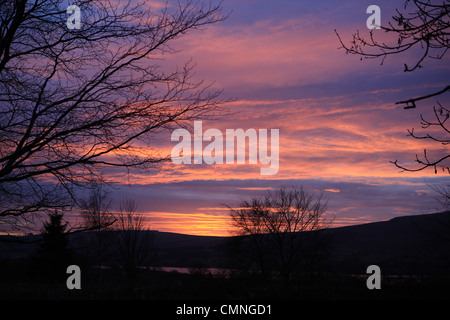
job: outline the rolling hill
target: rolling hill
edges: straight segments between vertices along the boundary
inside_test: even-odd
[[[441,213],[399,217],[386,221],[343,227],[326,229],[321,232],[321,236],[327,240],[326,266],[330,271],[355,274],[364,274],[368,265],[379,265],[385,274],[425,274],[446,273],[450,266],[450,213]],[[234,268],[239,267],[236,259],[230,258],[238,237],[226,237],[200,236],[163,232],[150,231],[153,235],[158,247],[158,255],[153,265],[158,266],[182,267],[191,268]],[[36,243],[28,244],[9,242],[13,240],[20,240],[24,242],[37,240],[39,235],[22,237],[0,236],[0,260],[20,259],[25,258],[35,250]],[[86,239],[91,235],[81,233],[72,235],[70,239],[70,245],[77,252],[84,252],[86,248]],[[114,249],[114,239],[111,244]]]

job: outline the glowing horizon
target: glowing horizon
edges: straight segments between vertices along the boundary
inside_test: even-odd
[[[177,54],[165,57],[161,63],[169,68],[192,58],[196,66],[196,79],[212,82],[211,88],[223,90],[223,98],[233,100],[225,104],[231,115],[203,121],[203,130],[217,128],[223,132],[227,129],[279,129],[279,170],[275,176],[260,176],[260,164],[175,164],[170,161],[144,172],[136,170],[127,172],[111,169],[104,170],[120,190],[116,195],[134,197],[139,204],[139,211],[145,214],[155,229],[189,234],[228,235],[227,212],[221,208],[220,203],[237,203],[282,185],[302,185],[314,191],[323,191],[329,198],[329,213],[335,215],[335,226],[386,220],[399,215],[418,214],[437,209],[429,184],[450,183],[449,175],[437,174],[432,170],[403,173],[389,161],[397,160],[406,165],[413,165],[416,154],[421,155],[426,148],[435,156],[448,152],[448,147],[435,145],[429,141],[413,139],[407,135],[407,129],[420,129],[420,113],[429,118],[434,101],[423,102],[417,109],[405,110],[394,102],[441,88],[448,84],[450,64],[437,60],[428,60],[422,69],[413,73],[403,73],[403,62],[414,60],[416,52],[409,52],[401,56],[389,56],[381,66],[380,60],[363,60],[344,53],[334,30],[338,31],[344,41],[350,41],[357,29],[368,35],[366,25],[368,1],[358,1],[307,3],[292,1],[255,3],[251,1],[230,0],[224,3],[225,10],[234,11],[226,21],[185,35],[173,43]],[[155,136],[154,149],[168,157],[176,143],[170,140],[171,132],[167,130]],[[397,3],[382,4],[382,24],[386,24]],[[375,36],[385,38],[381,30],[374,30]],[[443,102],[450,101],[448,94],[438,98]]]

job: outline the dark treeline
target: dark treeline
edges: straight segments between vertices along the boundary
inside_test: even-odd
[[[165,299],[363,299],[368,298],[387,299],[391,298],[406,299],[422,298],[431,299],[449,298],[447,287],[450,282],[447,272],[450,265],[450,243],[440,237],[437,226],[442,226],[448,213],[397,218],[384,222],[323,230],[303,243],[299,261],[287,276],[279,259],[279,248],[267,244],[263,257],[257,257],[258,253],[248,236],[220,237],[193,236],[152,231],[145,231],[155,246],[130,277],[128,265],[119,252],[120,233],[116,231],[104,231],[105,249],[100,257],[93,245],[97,236],[94,231],[69,235],[67,249],[71,256],[67,263],[78,265],[81,270],[81,290],[69,290],[66,286],[66,266],[59,265],[59,271],[45,272],[41,264],[46,241],[38,241],[41,235],[19,237],[24,242],[33,242],[28,244],[3,241],[0,246],[1,262],[0,267],[1,299],[8,299]],[[367,277],[366,270],[369,265],[379,265],[382,274],[381,290],[369,290],[366,285]],[[185,267],[189,273],[167,272],[157,267]],[[19,240],[11,236],[3,236],[2,240]],[[221,272],[210,268],[220,268]],[[260,265],[264,260],[264,268]]]

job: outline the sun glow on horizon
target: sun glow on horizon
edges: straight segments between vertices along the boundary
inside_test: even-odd
[[[322,180],[321,190],[331,197],[332,213],[336,213],[336,226],[376,221],[377,213],[382,220],[387,215],[414,213],[415,207],[402,200],[411,196],[411,204],[419,194],[410,189],[424,190],[430,181],[440,181],[432,170],[404,173],[391,162],[397,160],[404,165],[415,166],[416,155],[421,156],[424,149],[433,150],[436,157],[448,151],[448,147],[436,148],[430,141],[413,139],[406,133],[411,127],[420,130],[420,115],[433,105],[424,103],[420,109],[406,111],[394,102],[433,88],[439,88],[448,78],[448,66],[427,65],[419,74],[403,74],[403,57],[392,56],[381,66],[378,60],[361,61],[339,49],[339,41],[332,29],[336,27],[342,35],[350,35],[360,26],[365,29],[366,13],[362,9],[360,17],[354,14],[359,10],[352,4],[346,4],[346,11],[310,4],[298,4],[294,15],[271,3],[278,15],[256,10],[248,2],[235,2],[237,17],[178,39],[174,43],[174,49],[182,49],[173,57],[165,57],[164,64],[184,62],[192,57],[196,65],[196,78],[214,82],[210,88],[223,90],[225,97],[232,100],[224,105],[231,112],[228,116],[202,120],[203,131],[214,128],[224,132],[228,129],[279,129],[279,169],[276,175],[264,177],[264,184],[246,185],[241,182],[261,180],[260,165],[242,164],[175,164],[169,160],[145,171],[106,169],[108,176],[117,184],[147,187],[161,197],[156,185],[162,189],[170,185],[176,185],[175,191],[169,190],[172,197],[154,210],[150,202],[139,208],[149,218],[152,228],[162,231],[201,235],[229,235],[228,214],[219,202],[228,197],[234,201],[245,200],[246,194],[258,195],[275,188],[275,184],[295,179],[299,181]],[[172,142],[168,130],[155,136],[151,142],[152,150],[169,157],[176,142]],[[407,190],[398,194],[397,202],[389,202],[385,205],[389,192],[363,193],[360,189],[346,190],[340,184],[358,184],[367,188],[371,186],[392,190],[396,188]],[[205,182],[206,187],[197,189],[187,183],[195,181]],[[232,181],[233,187],[224,184],[214,187],[212,182],[225,182]],[[158,8],[162,5],[159,1],[152,1],[153,7]],[[304,10],[303,6],[321,10],[315,14],[313,10]],[[150,195],[143,193],[135,196],[146,199]],[[128,155],[139,155],[138,148]],[[242,14],[248,14],[250,19],[242,19]],[[409,207],[400,209],[398,202]],[[217,203],[210,202],[216,196]],[[235,192],[230,196],[229,188]]]

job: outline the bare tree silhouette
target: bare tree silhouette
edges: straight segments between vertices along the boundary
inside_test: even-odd
[[[387,26],[381,26],[382,30],[395,36],[392,43],[381,42],[375,39],[374,30],[371,30],[369,38],[365,38],[357,31],[349,45],[344,42],[335,30],[341,44],[347,53],[361,56],[361,58],[381,58],[383,63],[387,56],[401,54],[409,50],[420,50],[419,58],[410,66],[404,63],[404,72],[412,72],[422,67],[427,59],[443,59],[450,47],[449,37],[450,33],[450,3],[446,1],[436,1],[406,0],[404,7],[409,10],[404,13],[397,10],[392,22],[389,22]],[[421,124],[423,129],[429,129],[429,133],[421,135],[416,134],[413,129],[407,131],[414,139],[427,139],[445,145],[450,143],[450,130],[447,121],[450,116],[450,110],[436,101],[437,105],[433,107],[434,115],[434,120],[430,121],[421,116]],[[439,165],[450,174],[450,169],[445,160],[450,158],[449,154],[431,159],[425,148],[422,158],[416,155],[417,167],[409,167],[402,165],[396,160],[391,163],[405,171],[419,171],[432,167],[437,174]],[[405,109],[415,108],[417,102],[425,100],[442,95],[450,90],[450,84],[438,90],[424,95],[396,102],[396,104],[405,105]],[[440,134],[433,132],[434,128],[440,129]]]
[[[156,254],[156,243],[153,235],[150,231],[148,222],[143,215],[137,212],[137,206],[134,200],[126,199],[121,204],[117,219],[116,229],[118,233],[118,247],[117,251],[119,260],[119,264],[123,269],[127,277],[131,289],[133,289],[140,268],[148,266]]]
[[[316,196],[307,192],[302,188],[281,188],[272,192],[268,192],[265,196],[242,202],[237,209],[230,207],[231,226],[234,233],[244,236],[249,236],[255,250],[255,257],[263,274],[270,277],[273,271],[280,272],[286,283],[290,280],[293,273],[297,271],[304,255],[307,242],[311,245],[313,237],[318,234],[312,231],[318,231],[330,225],[331,221],[325,217],[326,204],[321,195]]]
[[[446,211],[450,211],[450,185],[446,184],[441,184],[443,185],[430,185],[430,188],[434,191],[436,195],[436,199],[440,205],[442,209]]]
[[[156,11],[147,4],[115,1],[81,0],[71,3],[80,7],[82,20],[81,29],[68,29],[66,23],[68,15],[62,1],[0,0],[0,220],[3,225],[11,225],[18,228],[31,223],[37,214],[70,205],[78,199],[73,188],[87,186],[92,176],[96,176],[105,167],[136,167],[147,168],[169,158],[152,149],[152,134],[181,125],[187,121],[221,115],[223,110],[218,92],[192,77],[193,64],[189,62],[170,71],[162,68],[161,60],[174,52],[169,43],[188,32],[224,20],[220,4],[198,2],[189,0]]]
[[[112,229],[113,225],[117,220],[111,210],[111,205],[112,201],[109,195],[106,184],[97,180],[92,182],[92,187],[89,196],[86,200],[82,199],[80,201],[80,205],[82,216],[84,220],[83,225],[76,228],[80,230],[89,230],[91,231],[85,240],[88,241],[87,248],[91,253],[100,268],[104,257],[111,253],[109,249],[113,241],[112,235],[108,230]]]

